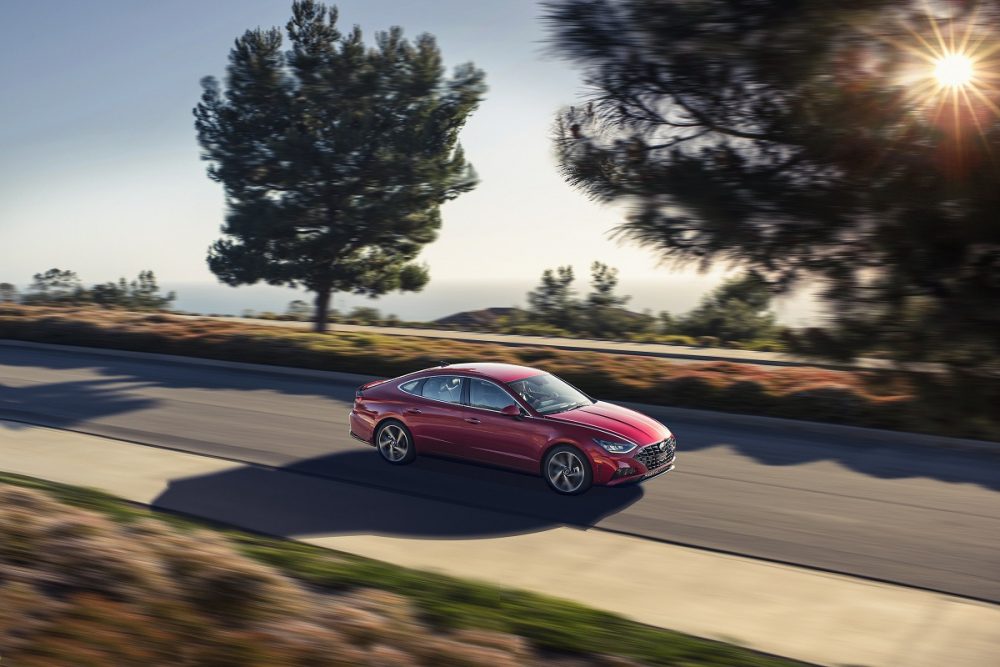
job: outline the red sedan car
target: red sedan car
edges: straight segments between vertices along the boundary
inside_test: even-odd
[[[674,469],[676,439],[666,426],[647,416],[620,406],[595,400],[554,375],[523,366],[493,363],[443,365],[391,379],[369,382],[358,389],[350,418],[350,435],[376,447],[381,456],[391,464],[408,464],[419,454],[438,455],[499,466],[541,475],[555,492],[571,495],[582,493],[593,485],[616,485],[645,479]]]

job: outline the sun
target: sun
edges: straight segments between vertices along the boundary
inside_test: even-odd
[[[932,9],[939,6],[928,4],[923,10],[899,19],[899,23],[886,30],[885,26],[866,30],[878,41],[894,49],[903,57],[890,56],[887,61],[896,63],[895,85],[902,93],[901,100],[917,117],[943,128],[948,123],[950,131],[958,138],[971,128],[984,137],[987,129],[983,123],[995,123],[1000,117],[1000,41],[992,15],[984,14],[976,5],[969,10],[940,16]]]
[[[947,53],[936,60],[934,68],[934,75],[938,84],[945,88],[964,88],[972,84],[974,72],[973,60],[968,56],[962,53]]]

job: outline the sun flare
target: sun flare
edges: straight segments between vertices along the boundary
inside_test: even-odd
[[[922,13],[900,21],[894,30],[874,30],[870,32],[879,42],[895,49],[903,57],[898,60],[895,82],[902,91],[902,100],[918,117],[947,130],[957,138],[973,130],[985,137],[988,124],[1000,119],[1000,43],[997,27],[977,7],[942,17],[934,12],[928,4]]]
[[[972,83],[974,72],[973,60],[968,56],[961,53],[949,53],[938,59],[934,68],[934,75],[939,85],[948,88],[962,88],[968,86]]]

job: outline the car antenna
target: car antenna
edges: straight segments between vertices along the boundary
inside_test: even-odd
[[[449,362],[441,360],[438,362],[438,366],[440,367],[444,367],[450,365]]]

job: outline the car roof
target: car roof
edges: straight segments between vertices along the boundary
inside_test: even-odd
[[[540,375],[543,371],[529,367],[512,364],[488,362],[468,363],[452,364],[433,369],[437,371],[457,370],[464,371],[470,374],[476,374],[505,383],[512,382],[529,377]]]

